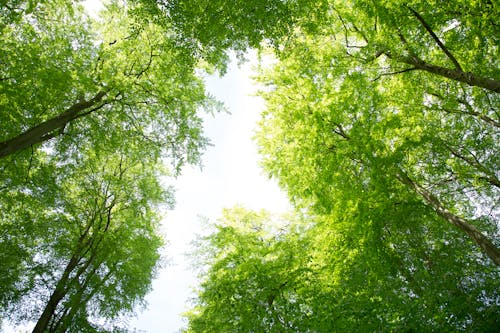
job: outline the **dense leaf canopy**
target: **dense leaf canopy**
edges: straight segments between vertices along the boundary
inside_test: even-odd
[[[301,0],[215,1],[156,0],[110,1],[98,19],[88,19],[80,5],[66,0],[6,0],[0,8],[0,319],[19,322],[37,322],[33,332],[90,332],[121,331],[119,320],[140,306],[160,263],[159,206],[173,204],[172,191],[161,187],[161,177],[178,174],[185,163],[197,163],[208,141],[202,134],[200,111],[217,111],[221,106],[206,93],[200,74],[226,68],[229,49],[243,57],[247,49],[271,50],[277,61],[261,68],[258,79],[266,105],[256,138],[265,171],[286,190],[296,209],[290,216],[278,217],[237,208],[225,211],[212,234],[201,240],[199,253],[204,275],[189,318],[187,332],[255,332],[494,331],[500,324],[500,266],[499,96],[500,90],[498,5],[491,1],[355,1]]]
[[[370,50],[370,40],[377,39],[377,44],[388,44],[385,31],[392,28],[395,34],[400,34],[409,45],[418,44],[411,41],[409,36],[423,38],[430,35],[415,16],[422,18],[422,14],[413,14],[410,7],[403,7],[408,11],[407,18],[417,20],[415,29],[410,24],[393,26],[390,20],[383,24],[387,8],[379,14],[371,14],[360,22],[349,21],[343,17],[344,12],[334,6],[332,21],[321,34],[309,35],[301,33],[283,54],[280,63],[261,79],[270,87],[264,95],[268,102],[268,109],[263,118],[260,142],[265,159],[264,165],[288,190],[292,198],[314,205],[319,211],[329,212],[337,198],[347,193],[353,198],[352,190],[359,184],[358,192],[378,190],[385,192],[388,199],[406,190],[412,190],[446,220],[462,230],[484,250],[496,264],[500,264],[500,251],[489,237],[497,238],[499,229],[497,201],[499,190],[498,173],[498,100],[497,93],[481,88],[417,67],[409,67],[396,52],[423,60],[424,54],[384,46],[377,58],[369,57],[364,53],[375,54],[376,49]],[[472,50],[468,50],[469,58],[462,57],[463,66],[476,67],[477,73],[496,74],[496,62],[488,45],[479,51],[486,60],[476,65]],[[439,67],[438,61],[426,55],[425,62]],[[452,38],[448,48],[458,49],[463,44],[455,45]],[[362,29],[370,30],[374,37],[367,37]],[[368,29],[376,20],[378,29]],[[435,53],[442,52],[443,47],[435,46]],[[421,51],[429,52],[434,48],[430,45]],[[477,32],[473,30],[469,33],[474,37]],[[428,41],[437,44],[431,36]]]
[[[195,72],[196,59],[175,48],[176,42],[167,36],[163,28],[153,23],[136,26],[124,4],[116,1],[108,5],[97,21],[86,17],[81,6],[67,1],[10,1],[1,9],[0,84],[0,228],[0,294],[1,318],[16,323],[35,322],[34,332],[76,332],[121,331],[121,320],[140,307],[161,262],[159,253],[163,242],[158,226],[160,208],[173,207],[172,190],[161,185],[161,178],[177,174],[185,163],[197,163],[208,140],[202,136],[200,111],[216,111],[220,107],[205,91],[202,81]],[[172,172],[163,165],[164,161],[172,165]]]
[[[363,332],[390,331],[462,331],[493,332],[498,323],[498,271],[493,267],[485,269],[483,263],[463,254],[473,252],[473,247],[462,240],[453,242],[443,239],[450,236],[461,237],[458,231],[435,227],[432,211],[418,202],[406,203],[406,207],[369,207],[364,197],[329,216],[289,216],[277,217],[265,212],[253,212],[237,207],[225,211],[210,235],[200,240],[197,257],[202,268],[200,289],[193,308],[187,315],[190,323],[186,332]],[[411,220],[401,220],[410,205],[414,212]],[[423,226],[421,220],[429,221]]]
[[[492,21],[498,10],[491,2],[433,2],[411,1],[403,5],[396,2],[334,1],[313,29],[298,26],[279,46],[276,63],[262,69],[260,77],[266,106],[257,136],[264,168],[286,190],[300,212],[306,213],[307,235],[292,233],[270,245],[262,242],[245,243],[260,236],[249,228],[243,231],[218,229],[205,241],[213,246],[207,276],[203,281],[192,313],[188,314],[190,332],[230,331],[295,331],[299,332],[360,331],[494,331],[498,324],[500,244],[498,160],[499,116],[498,26]],[[281,262],[282,253],[276,250],[273,264],[269,264],[267,250],[277,245],[288,250],[295,264]],[[236,211],[222,221],[233,219],[259,221],[266,218]],[[270,304],[265,301],[275,278],[283,284]],[[234,248],[232,257],[220,257],[234,242],[246,248]],[[298,270],[303,272],[298,279],[287,280],[284,276]],[[232,309],[226,311],[223,303],[230,301]],[[274,264],[271,276],[266,268]],[[302,247],[297,252],[297,236]],[[234,279],[238,288],[231,288]]]

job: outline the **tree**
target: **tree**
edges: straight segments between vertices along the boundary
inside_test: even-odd
[[[387,207],[372,193],[366,193],[365,197],[350,199],[328,216],[301,215],[297,213],[279,218],[264,212],[253,212],[237,207],[225,210],[221,219],[214,225],[213,232],[200,240],[196,258],[201,268],[201,283],[191,311],[186,314],[189,321],[186,332],[272,332],[334,332],[415,331],[492,331],[498,324],[498,292],[497,287],[498,272],[492,267],[485,269],[482,263],[463,258],[464,265],[455,267],[456,259],[452,254],[473,250],[467,243],[444,243],[439,238],[451,232],[446,227],[435,223],[432,210],[417,200],[405,204],[412,207],[414,214],[409,220],[403,220],[406,208],[392,205]],[[368,219],[372,222],[368,225],[353,222]]]
[[[490,1],[479,1],[474,3],[459,1],[449,4],[438,1],[424,2],[416,0],[405,4],[393,3],[374,4],[368,1],[332,3],[333,16],[341,23],[338,32],[343,31],[344,44],[347,54],[355,61],[377,65],[377,59],[383,55],[387,59],[388,69],[395,69],[382,74],[387,75],[412,71],[421,71],[486,89],[498,93],[500,88],[497,68],[495,64],[495,41],[499,27],[492,21],[498,10]]]
[[[194,73],[195,59],[189,56],[152,23],[135,29],[126,9],[118,3],[111,4],[103,15],[103,24],[92,23],[84,17],[79,6],[70,5],[64,1],[50,1],[37,4],[37,10],[23,16],[17,24],[7,24],[3,31],[1,54],[7,65],[1,71],[2,114],[2,134],[0,138],[0,157],[5,157],[50,140],[52,149],[64,151],[84,140],[92,140],[96,146],[110,146],[125,136],[133,136],[135,141],[153,154],[161,154],[172,159],[180,166],[185,162],[196,162],[206,142],[201,133],[201,121],[197,113],[200,109],[213,110],[216,105],[205,92],[202,82]]]
[[[302,251],[306,249],[307,241],[299,233],[307,228],[298,220],[289,220],[273,217],[265,211],[253,212],[240,207],[234,207],[223,211],[223,216],[213,227],[213,233],[199,241],[197,252],[200,266],[204,268],[201,273],[202,280],[198,296],[195,300],[194,307],[187,315],[189,322],[188,332],[224,332],[297,331],[299,323],[306,318],[306,313],[302,310],[295,293],[296,288],[300,288],[300,282],[307,273],[307,253]],[[298,303],[289,302],[295,298]]]
[[[135,26],[121,3],[110,3],[100,22],[92,22],[85,18],[80,7],[70,2],[54,0],[37,2],[11,1],[2,12],[0,53],[5,65],[0,70],[0,97],[2,130],[0,136],[0,250],[2,259],[0,297],[2,317],[14,321],[37,321],[34,332],[57,331],[104,331],[112,328],[98,324],[99,318],[118,321],[121,315],[132,313],[143,301],[159,262],[159,247],[163,244],[158,232],[157,204],[171,204],[170,190],[164,195],[160,185],[161,168],[159,160],[172,162],[175,175],[184,164],[197,162],[207,140],[202,136],[200,110],[213,111],[219,107],[204,91],[203,82],[195,74],[195,60],[154,24]]]
[[[15,285],[22,295],[7,306],[8,319],[17,320],[37,320],[33,332],[75,332],[88,331],[100,327],[92,321],[98,318],[117,319],[121,315],[135,311],[150,288],[160,258],[159,250],[163,243],[158,231],[157,205],[172,202],[171,193],[162,190],[158,178],[158,165],[144,160],[144,154],[124,155],[119,151],[99,156],[89,151],[85,158],[76,165],[68,165],[60,168],[52,187],[38,185],[33,188],[43,188],[52,199],[51,205],[45,201],[41,211],[27,211],[24,222],[14,211],[6,215],[15,221],[18,228],[32,227],[28,236],[32,241],[28,256],[23,263],[25,278],[17,280]],[[31,194],[18,192],[16,200],[22,197],[35,201]]]
[[[464,68],[476,68],[478,73],[496,75],[495,60],[490,40],[494,34],[485,36],[483,48],[462,50],[456,43],[481,38],[484,31],[478,27],[464,28],[465,24],[480,23],[473,17],[451,16],[456,7],[442,8],[444,16],[433,22],[427,22],[425,10],[432,9],[416,3],[405,6],[364,6],[357,4],[334,5],[331,19],[321,34],[311,35],[301,32],[282,54],[281,62],[262,80],[271,86],[264,95],[268,102],[268,110],[263,119],[260,140],[267,170],[279,180],[297,202],[312,203],[322,212],[330,212],[339,192],[346,191],[355,183],[360,184],[360,191],[384,189],[388,199],[398,193],[410,190],[435,210],[442,219],[463,231],[498,265],[500,261],[500,253],[496,239],[498,232],[498,215],[496,204],[499,188],[496,174],[498,118],[495,111],[498,98],[494,89],[470,87],[471,83],[460,80],[450,81],[439,73],[407,66],[400,58],[405,54],[423,59],[426,55],[426,63],[451,61],[438,40],[428,27],[432,25],[439,31],[448,29],[451,36],[446,50],[453,49]],[[389,37],[402,35],[406,43],[394,44]],[[475,62],[478,57],[484,57],[485,61]],[[381,44],[386,51],[379,54]],[[479,13],[483,8],[473,8]],[[356,10],[349,14],[351,6]]]

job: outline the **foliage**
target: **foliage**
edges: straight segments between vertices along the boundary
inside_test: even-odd
[[[257,135],[265,170],[279,181],[297,207],[297,217],[282,218],[276,227],[270,214],[249,212],[240,208],[227,211],[213,233],[202,241],[206,274],[191,314],[188,331],[290,331],[305,332],[344,331],[488,331],[498,327],[499,236],[498,117],[500,78],[498,62],[498,9],[492,1],[407,1],[404,5],[393,1],[311,1],[307,0],[211,1],[112,1],[97,22],[86,18],[80,6],[64,0],[6,0],[0,8],[0,124],[0,260],[0,304],[8,320],[38,320],[34,332],[122,330],[96,324],[99,319],[117,320],[141,303],[159,262],[156,205],[172,199],[163,195],[159,183],[159,160],[169,160],[176,175],[184,164],[197,162],[207,141],[201,134],[200,110],[217,110],[218,106],[205,92],[198,68],[224,70],[229,48],[242,55],[247,48],[270,44],[280,61],[261,75],[267,107]]]
[[[50,198],[52,202],[43,201],[44,206],[39,210],[26,212],[24,216],[19,216],[12,211],[8,216],[14,225],[28,235],[32,245],[27,249],[29,256],[24,261],[24,278],[17,281],[16,286],[21,293],[18,301],[8,305],[6,313],[11,320],[36,320],[40,323],[46,320],[38,331],[70,331],[81,332],[86,326],[93,327],[91,318],[116,318],[121,314],[133,311],[148,290],[159,260],[159,249],[163,242],[158,233],[156,205],[170,201],[170,193],[164,193],[158,181],[157,165],[140,160],[140,156],[123,156],[120,152],[97,156],[89,152],[88,157],[79,161],[77,165],[66,165],[59,168],[60,175],[53,177],[53,186],[44,188],[44,196]],[[12,191],[16,202],[37,201],[30,194]],[[33,190],[40,187],[33,183]],[[9,277],[8,269],[4,274]]]
[[[490,2],[431,2],[411,1],[404,5],[394,2],[330,2],[329,14],[316,24],[315,33],[299,27],[280,46],[277,63],[262,72],[260,80],[266,87],[262,93],[267,105],[257,137],[266,171],[278,180],[300,211],[307,214],[308,228],[295,244],[298,235],[293,233],[269,243],[254,241],[260,235],[251,229],[219,228],[207,239],[208,269],[189,319],[189,332],[232,331],[294,331],[298,332],[357,331],[494,331],[498,325],[499,248],[498,199],[498,88],[497,25],[491,21],[496,9]],[[297,270],[303,273],[290,285],[284,284],[278,297],[267,303],[268,289],[287,280],[282,277]],[[276,261],[268,264],[269,251],[283,242],[288,255],[276,250]],[[246,219],[260,221],[262,217],[246,213]],[[293,263],[279,260],[293,256]]]
[[[95,28],[83,17],[78,7],[68,10],[63,1],[54,1],[40,6],[36,12],[25,16],[19,24],[9,24],[2,34],[2,57],[8,65],[2,69],[1,96],[3,130],[0,145],[3,150],[14,146],[8,154],[13,154],[34,144],[51,140],[51,146],[58,151],[78,150],[78,144],[85,140],[91,140],[97,148],[101,146],[108,147],[126,138],[150,151],[151,155],[169,157],[178,169],[186,162],[197,162],[201,151],[207,142],[201,133],[201,121],[197,113],[201,108],[210,111],[216,109],[216,105],[206,94],[201,80],[194,75],[194,61],[177,52],[174,41],[169,40],[155,24],[146,25],[137,31],[130,28],[132,22],[123,8],[116,4],[108,6],[107,12],[103,13],[102,23]]]
[[[177,35],[179,44],[209,63],[217,66],[224,72],[228,57],[226,52],[230,49],[235,50],[243,59],[245,51],[249,48],[259,48],[262,42],[270,43],[278,50],[282,41],[292,34],[295,27],[300,26],[311,30],[322,18],[327,8],[327,1],[293,0],[263,0],[245,1],[203,0],[191,1],[179,0],[167,1],[145,0],[136,0],[140,5],[135,11],[136,16],[140,20],[153,20],[171,28]]]
[[[199,296],[196,300],[194,309],[188,314],[189,322],[188,332],[247,332],[278,331],[295,328],[294,323],[299,322],[304,316],[300,311],[299,305],[288,302],[289,297],[293,298],[293,290],[297,287],[302,275],[306,273],[305,263],[308,256],[296,256],[306,248],[307,240],[299,234],[306,227],[298,220],[272,219],[269,213],[248,211],[240,207],[224,210],[222,219],[214,226],[214,232],[200,241],[198,250],[202,266],[209,268],[201,274],[202,280]]]
[[[189,320],[188,332],[320,332],[437,331],[492,331],[498,324],[498,273],[493,267],[485,269],[482,263],[463,257],[463,265],[456,266],[456,254],[472,250],[470,245],[462,242],[455,244],[440,239],[451,232],[446,228],[434,227],[432,211],[417,201],[410,203],[415,213],[411,220],[401,220],[406,208],[390,207],[393,213],[387,214],[387,207],[368,205],[366,196],[328,216],[291,216],[276,218],[265,212],[253,212],[237,207],[225,211],[211,234],[200,241],[197,257],[202,268],[202,281],[192,310],[186,315]],[[352,223],[369,218],[370,224]],[[383,223],[387,223],[382,232],[379,227]],[[420,220],[428,220],[424,226]],[[452,230],[456,237],[460,234]]]
[[[311,36],[303,33],[284,51],[280,63],[263,75],[261,80],[270,87],[263,95],[267,101],[268,108],[263,117],[259,139],[265,167],[271,175],[275,176],[299,205],[313,205],[318,212],[330,213],[338,197],[347,194],[354,198],[366,191],[380,191],[389,200],[396,202],[399,193],[412,191],[436,211],[443,219],[461,229],[470,237],[498,264],[500,260],[498,246],[494,240],[499,233],[497,201],[499,186],[496,170],[498,163],[498,118],[496,114],[497,94],[486,89],[473,88],[459,81],[451,82],[439,75],[424,71],[413,71],[395,74],[390,56],[369,60],[361,55],[370,44],[363,46],[363,38],[358,35],[362,28],[370,26],[370,18],[362,25],[358,21],[352,35],[346,36],[345,21],[340,19],[335,25],[332,17],[332,25],[325,28],[324,33]],[[410,36],[411,27],[402,26],[399,30]],[[475,58],[461,60],[464,65]],[[351,51],[352,45],[357,45],[358,51]],[[450,48],[456,49],[460,46],[450,44]],[[396,51],[389,51],[392,57]]]
[[[124,331],[118,326],[121,317],[132,314],[141,305],[160,262],[159,249],[163,243],[158,231],[159,205],[173,205],[171,190],[163,190],[159,179],[165,175],[161,160],[173,164],[173,175],[177,174],[185,163],[197,163],[207,141],[202,135],[200,111],[216,111],[220,106],[205,92],[202,81],[195,73],[195,59],[176,49],[175,43],[154,23],[135,28],[122,2],[110,3],[97,22],[84,16],[80,5],[61,0],[47,1],[11,1],[1,12],[0,56],[3,64],[0,70],[0,122],[2,126],[0,137],[0,296],[1,318],[16,322],[37,321],[34,332],[56,331],[65,332]]]

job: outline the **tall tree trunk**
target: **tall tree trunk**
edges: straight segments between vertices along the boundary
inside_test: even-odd
[[[61,277],[57,283],[55,289],[51,295],[47,303],[32,332],[33,333],[43,333],[47,332],[48,325],[50,321],[53,317],[60,301],[63,299],[67,292],[67,284],[69,276],[74,269],[77,265],[79,261],[77,255],[73,255],[67,265]]]
[[[85,253],[84,248],[89,245],[86,241],[91,224],[89,224],[79,238],[78,242],[68,263],[65,268],[61,277],[58,281],[55,288],[48,301],[32,332],[33,333],[44,333],[48,331],[48,326],[55,313],[56,309],[60,302],[67,294],[70,279],[70,275],[80,263],[83,256],[81,252]],[[85,266],[88,266],[88,261]],[[80,270],[76,272],[78,274]]]
[[[433,207],[436,212],[447,221],[467,234],[490,258],[496,265],[500,266],[500,250],[495,246],[491,240],[482,233],[474,226],[464,219],[454,214],[445,208],[438,198],[415,182],[403,171],[399,170],[396,175],[399,181],[408,186],[417,193],[423,197],[426,203]]]
[[[100,279],[102,280],[89,291],[89,280],[95,275],[97,270],[101,266],[102,262],[92,270],[86,278],[82,286],[80,284],[73,300],[70,308],[68,308],[64,316],[60,320],[54,328],[54,331],[62,332],[66,332],[69,326],[74,319],[78,311],[83,308],[81,306],[87,304],[92,298],[109,279],[114,272],[115,274],[115,266],[111,269],[109,271],[105,276]],[[84,296],[84,292],[88,293]]]
[[[64,127],[71,121],[85,115],[89,114],[103,106],[104,105],[99,105],[106,93],[106,91],[99,91],[92,99],[75,103],[65,111],[57,116],[45,121],[38,125],[6,141],[0,142],[0,158],[2,158],[29,147],[36,144],[46,141],[58,135],[62,134]],[[91,110],[82,114],[81,112],[90,108],[95,107]]]

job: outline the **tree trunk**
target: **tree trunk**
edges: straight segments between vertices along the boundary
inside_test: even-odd
[[[464,232],[485,252],[496,265],[500,266],[500,249],[497,248],[490,239],[483,234],[474,226],[464,219],[454,214],[445,208],[438,198],[409,178],[410,177],[401,170],[397,174],[398,180],[410,187],[417,193],[423,197],[426,203],[433,207],[438,214],[450,223]]]
[[[33,333],[43,333],[47,332],[48,325],[50,321],[53,317],[59,302],[63,299],[67,292],[67,284],[69,276],[74,269],[78,263],[78,259],[76,255],[73,255],[66,267],[61,277],[58,282],[55,289],[51,295],[47,303],[32,332]]]
[[[456,69],[452,69],[428,63],[414,56],[406,57],[398,57],[390,56],[392,58],[405,63],[411,65],[416,69],[421,70],[457,81],[465,83],[469,85],[480,87],[500,94],[500,81],[493,79],[481,77],[470,72],[466,72]]]
[[[36,144],[46,141],[58,135],[62,134],[63,129],[69,122],[82,116],[86,115],[99,108],[98,104],[102,101],[102,98],[106,95],[106,91],[101,91],[88,101],[82,101],[74,104],[64,112],[55,117],[43,122],[40,124],[6,141],[0,142],[0,158],[2,158],[29,147]],[[93,106],[97,107],[87,113],[81,114],[81,111],[85,110]]]
[[[58,326],[62,323],[64,328],[67,326],[78,309],[80,303],[78,300],[85,290],[86,286],[81,287],[79,280],[82,275],[95,260],[98,254],[98,246],[104,235],[99,234],[91,236],[91,238],[87,238],[90,228],[95,224],[95,218],[93,218],[79,238],[78,243],[69,262],[57,284],[55,289],[50,298],[32,333],[38,333],[51,332],[57,329],[59,332]],[[76,290],[76,301],[70,310],[70,316],[64,316],[57,321],[53,327],[49,327],[49,324],[53,318],[57,307],[60,301],[67,295],[70,286],[76,285],[80,286]],[[82,259],[91,251],[91,255],[86,262],[82,263]],[[90,272],[90,275],[94,274],[102,263],[102,262]],[[110,221],[110,217],[109,212],[106,227],[106,231]],[[72,277],[70,279],[70,273],[74,273]],[[97,243],[93,242],[97,239]],[[89,277],[87,277],[85,285]]]
[[[102,262],[92,270],[86,278],[83,285],[79,285],[79,287],[75,295],[75,298],[72,302],[71,308],[67,312],[66,314],[54,328],[56,330],[62,332],[66,332],[71,322],[77,314],[78,310],[82,308],[82,305],[87,304],[90,300],[100,289],[107,281],[115,271],[115,266],[103,277],[102,277],[101,281],[90,290],[89,289],[89,281],[95,274],[97,270],[100,266]],[[85,296],[83,295],[86,290],[88,292]]]

